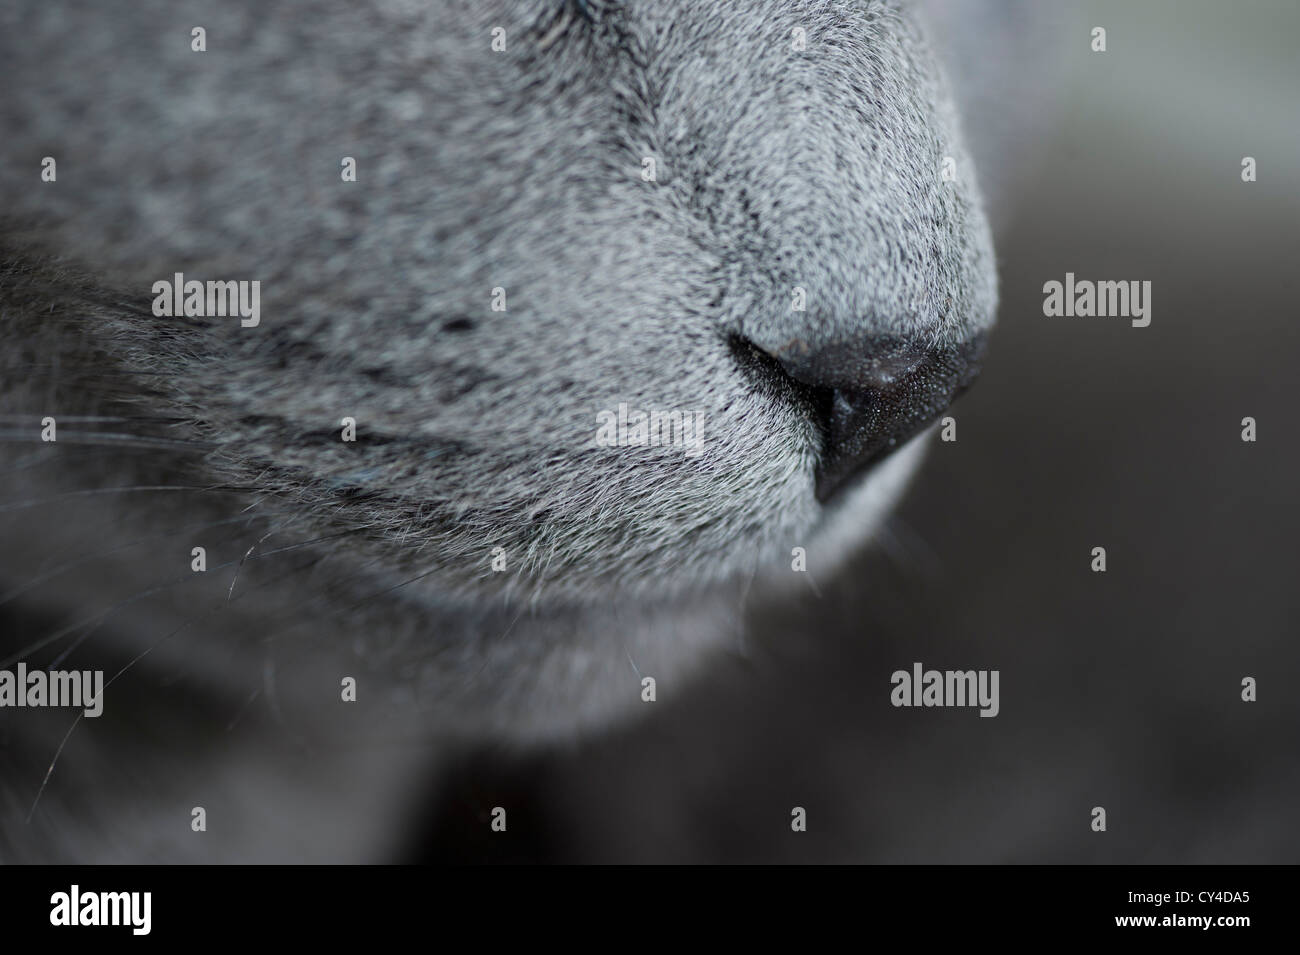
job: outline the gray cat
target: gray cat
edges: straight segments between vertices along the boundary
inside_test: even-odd
[[[990,230],[956,107],[917,11],[899,2],[561,0],[280,4],[144,0],[127,5],[19,0],[0,12],[3,385],[3,665],[104,670],[103,716],[77,720],[73,710],[0,710],[0,861],[365,860],[393,857],[437,767],[464,740],[538,743],[612,725],[670,697],[714,652],[743,639],[742,610],[755,592],[776,600],[804,567],[823,574],[867,541],[919,462],[923,434],[973,379],[998,297]],[[996,40],[1025,11],[972,2],[929,13],[965,98],[998,96],[1015,81]],[[980,160],[1011,152],[1017,134],[989,115],[972,131]]]

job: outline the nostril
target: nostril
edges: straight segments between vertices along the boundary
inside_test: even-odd
[[[956,347],[937,348],[906,339],[879,336],[850,342],[810,345],[805,339],[794,339],[777,346],[759,346],[743,338],[733,343],[747,355],[747,360],[765,370],[767,379],[779,378],[816,420],[822,433],[822,448],[815,474],[815,494],[825,504],[858,476],[934,422],[975,378],[984,343],[982,334]]]
[[[759,345],[748,339],[733,336],[731,343],[738,360],[759,379],[773,385],[804,408],[821,430],[822,446],[814,476],[816,498],[825,504],[857,477],[934,422],[976,378],[984,346],[982,333],[954,347],[938,348],[903,339],[883,337],[812,347],[803,339],[794,339],[776,347]]]
[[[984,345],[981,335],[957,348],[926,350],[889,345],[881,361],[860,360],[858,377],[850,387],[835,387],[828,415],[823,422],[824,444],[815,476],[817,500],[826,503],[853,479],[932,424],[970,384],[978,373],[978,361]]]
[[[924,344],[901,338],[877,336],[867,340],[853,339],[819,344],[814,347],[802,339],[794,339],[768,351],[791,377],[810,386],[851,392],[894,387],[897,382],[916,372],[931,356],[931,351]]]

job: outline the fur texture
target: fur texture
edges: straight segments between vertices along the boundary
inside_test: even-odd
[[[781,587],[795,546],[822,572],[866,539],[917,463],[918,446],[896,455],[827,508],[812,494],[820,437],[802,397],[754,355],[792,340],[824,344],[869,331],[954,345],[991,325],[997,297],[990,236],[951,97],[913,10],[896,2],[403,2],[298,4],[134,2],[122,7],[45,0],[5,7],[2,196],[6,425],[18,448],[6,477],[10,541],[33,535],[61,561],[151,530],[160,541],[87,579],[84,567],[27,596],[30,619],[75,617],[179,577],[187,596],[152,591],[147,608],[121,607],[76,652],[134,660],[123,679],[144,691],[176,672],[211,696],[215,714],[259,692],[291,742],[456,736],[532,739],[602,724],[640,705],[641,674],[653,673],[667,694],[710,651],[733,643],[747,586]],[[186,757],[140,740],[130,719],[67,756],[35,824],[81,824],[69,853],[116,860],[214,854],[184,841],[190,793],[172,770],[182,760],[213,794],[237,791],[243,765],[275,763],[260,726],[221,744],[241,756],[217,760],[191,700]],[[375,768],[326,795],[294,773],[253,813],[244,794],[227,798],[245,825],[226,857],[362,857],[384,841],[364,826],[346,845],[319,846],[311,828],[253,850],[305,789],[321,804],[400,804],[408,761],[365,753]],[[153,316],[151,284],[178,271],[190,278],[261,281],[261,324]],[[701,412],[703,449],[598,447],[597,415],[620,406]],[[81,805],[77,781],[123,775],[112,747],[129,747],[163,785],[131,824]],[[6,818],[25,811],[58,730],[24,732],[4,785]],[[35,446],[42,415],[113,417],[120,454],[95,457],[107,428],[64,425],[59,446]],[[231,532],[215,549],[219,583],[189,580],[189,548],[222,520]],[[359,675],[367,702],[338,716],[338,674]],[[69,496],[98,487],[191,487],[175,494]],[[210,585],[213,613],[194,622],[195,591]],[[31,577],[13,555],[3,569],[15,587]],[[39,181],[43,156],[58,159],[57,182]],[[356,418],[357,442],[340,441],[341,418]],[[356,157],[357,182],[340,180],[342,157]],[[207,52],[191,50],[192,27],[205,27]],[[42,855],[23,834],[9,852]],[[791,310],[795,286],[807,291],[806,311]],[[181,835],[153,838],[161,816]],[[68,640],[31,656],[47,665]],[[174,699],[136,706],[172,714]],[[505,29],[505,51],[490,48],[495,27]],[[112,519],[92,541],[90,521]]]

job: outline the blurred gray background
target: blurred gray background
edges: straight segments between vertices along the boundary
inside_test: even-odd
[[[437,793],[439,810],[414,854],[425,861],[996,862],[1246,863],[1300,861],[1300,589],[1297,585],[1296,429],[1300,250],[1300,5],[1291,1],[1234,3],[1118,1],[1079,4],[1062,54],[1034,45],[996,52],[1024,64],[1024,89],[1044,89],[1045,111],[1020,168],[980,172],[1010,182],[998,207],[1002,310],[981,381],[957,404],[958,442],[932,445],[928,462],[880,545],[794,604],[752,607],[756,639],[634,727],[543,754],[471,753]],[[888,676],[916,661],[938,668],[1001,670],[1001,715],[983,720],[971,709],[893,709]],[[1042,284],[1070,271],[1079,278],[1152,281],[1152,325],[1138,330],[1121,318],[1044,318]],[[506,798],[512,806],[509,844],[473,821]],[[1090,27],[1107,28],[1107,53],[1088,51]],[[808,832],[790,832],[790,807],[807,808]],[[1108,572],[1089,571],[1092,547],[1107,548]],[[1241,157],[1256,157],[1259,181],[1242,183]],[[1258,442],[1240,441],[1242,417],[1258,419]],[[1258,702],[1240,701],[1242,677],[1258,679]],[[1108,831],[1090,831],[1092,806],[1106,807]]]

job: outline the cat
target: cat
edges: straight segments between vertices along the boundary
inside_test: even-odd
[[[426,778],[464,742],[546,743],[634,719],[743,636],[743,609],[752,592],[778,599],[804,566],[826,574],[869,540],[921,461],[926,434],[975,377],[998,301],[992,234],[972,154],[1015,140],[991,120],[968,151],[957,104],[923,22],[974,47],[1019,24],[1024,5],[970,4],[924,12],[905,2],[554,0],[280,4],[143,1],[124,6],[23,0],[3,10],[0,321],[4,337],[3,664],[104,669],[104,715],[78,721],[70,710],[0,710],[0,861],[360,861],[400,855],[403,818],[419,817]],[[258,283],[258,316],[213,306],[207,283]],[[1015,82],[997,61],[963,74],[960,97]]]

